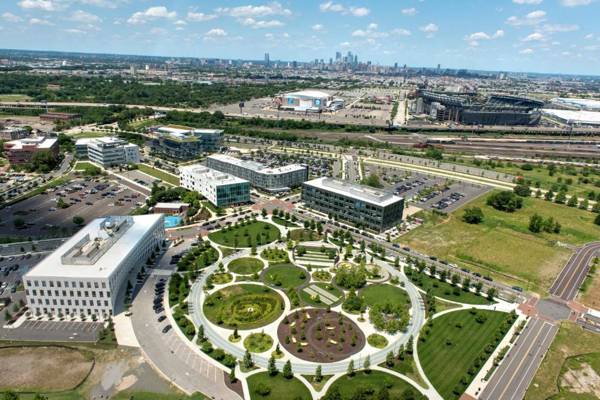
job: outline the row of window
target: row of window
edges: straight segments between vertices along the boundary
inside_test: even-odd
[[[110,298],[110,291],[105,292],[101,291],[96,292],[95,290],[90,291],[86,290],[82,291],[78,290],[77,291],[69,290],[68,295],[66,290],[58,291],[60,290],[55,289],[53,294],[52,290],[36,289],[26,289],[26,295],[37,296],[41,296],[56,297],[60,297],[62,294],[62,297],[76,297],[74,296],[81,297],[83,292],[83,297],[90,297],[89,295],[91,292],[91,297],[96,298],[97,296],[101,298]]]
[[[57,299],[39,298],[37,299],[30,299],[30,306],[35,306],[35,304],[42,305],[50,306],[51,305],[56,306],[60,305],[61,306],[80,306],[80,305],[85,307],[89,306],[91,307],[95,306],[100,307],[109,307],[109,300],[94,300],[89,300],[67,299]]]
[[[40,287],[47,288],[45,287],[55,288],[53,287],[61,288],[64,284],[64,288],[77,288],[77,286],[82,289],[86,287],[91,290],[92,286],[92,282],[88,281],[84,283],[83,281],[62,281],[55,281],[57,282],[51,280],[47,281],[43,280],[42,281],[34,280],[27,280],[26,283],[27,287]],[[93,282],[93,287],[96,289],[103,288],[101,289],[106,289],[106,282],[99,282],[95,281],[97,282]]]

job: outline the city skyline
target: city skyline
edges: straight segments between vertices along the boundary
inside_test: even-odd
[[[361,60],[383,65],[404,65],[460,69],[575,74],[594,74],[600,65],[600,30],[594,23],[594,10],[598,11],[599,3],[594,0],[506,0],[489,2],[461,1],[461,7],[437,0],[390,2],[354,2],[310,1],[305,3],[236,1],[206,2],[201,5],[185,0],[171,4],[158,2],[89,0],[17,0],[3,3],[0,7],[0,47],[36,50],[70,51],[188,57],[262,60],[267,52],[271,61],[280,60],[310,62],[321,58],[327,63],[337,52],[359,54]],[[41,43],[39,37],[48,38]]]

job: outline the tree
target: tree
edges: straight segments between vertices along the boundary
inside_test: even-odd
[[[254,364],[252,358],[251,353],[247,350],[246,349],[242,362],[242,364],[245,369],[249,369],[253,367]]]
[[[379,177],[375,174],[371,173],[369,176],[364,179],[362,183],[368,186],[370,186],[376,188],[381,188],[384,186],[383,185],[380,181]]]
[[[84,221],[84,218],[78,215],[77,215],[73,217],[72,222],[76,225],[80,226],[83,225]]]
[[[439,148],[431,146],[427,148],[425,155],[428,158],[430,158],[438,161],[443,160],[443,154],[441,150]]]
[[[261,212],[261,214],[263,218],[267,216],[267,211],[264,207]],[[275,214],[275,212],[272,213]]]
[[[484,217],[483,213],[481,209],[477,207],[474,207],[470,208],[466,208],[465,210],[462,218],[464,222],[471,224],[478,224],[482,222]]]
[[[529,186],[524,184],[517,184],[513,189],[514,193],[522,197],[530,197],[531,195],[531,190]]]
[[[493,194],[488,197],[486,203],[490,206],[500,211],[513,212],[522,207],[523,200],[519,197],[513,192],[507,191],[501,191]]]
[[[543,223],[543,218],[539,215],[536,213],[530,217],[528,229],[533,233],[537,233],[541,232]]]
[[[328,390],[326,395],[321,399],[323,400],[343,400],[343,398],[337,386],[333,386],[330,390]]]
[[[368,354],[363,362],[363,368],[368,374],[370,371],[370,357]]]
[[[290,379],[293,377],[293,373],[291,363],[289,359],[284,365],[282,372],[284,378],[289,379]]]
[[[322,369],[321,365],[318,365],[316,368],[315,374],[314,378],[315,382],[321,382],[323,378],[322,373]]]
[[[493,299],[496,295],[496,289],[492,287],[490,287],[487,291],[487,295],[488,299]]]
[[[600,214],[599,214],[595,217],[594,222],[596,225],[600,225]]]
[[[349,364],[348,365],[347,371],[347,375],[352,376],[354,376],[355,373],[354,360],[350,360]]]
[[[566,192],[565,192],[561,190],[556,196],[554,200],[554,202],[560,204],[564,204],[566,200]]]
[[[394,365],[394,355],[392,351],[389,351],[386,356],[386,360],[385,362],[387,367],[393,367]]]
[[[274,356],[271,356],[268,362],[268,371],[269,375],[273,376],[277,375],[278,371],[277,366],[276,368],[275,360]]]
[[[377,394],[376,399],[377,400],[389,400],[390,398],[389,390],[385,386],[381,388]]]
[[[578,199],[576,195],[572,195],[569,199],[567,203],[568,206],[571,207],[577,207],[578,203]]]
[[[229,379],[231,383],[235,383],[237,380],[236,376],[235,375],[235,368],[231,368],[229,376]]]

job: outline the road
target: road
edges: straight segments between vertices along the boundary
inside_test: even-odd
[[[570,301],[575,298],[588,272],[592,260],[600,249],[600,242],[593,242],[587,244],[576,251],[570,259],[555,281],[550,289],[551,294],[565,301]]]
[[[544,356],[557,333],[558,326],[533,316],[529,321],[514,345],[496,371],[478,399],[483,400],[522,400]]]
[[[214,399],[221,399],[226,400],[239,399],[239,396],[225,386],[223,371],[215,366],[203,356],[191,350],[188,343],[172,329],[166,333],[162,333],[162,329],[169,323],[168,319],[160,323],[156,320],[160,314],[155,314],[153,310],[154,287],[157,281],[162,277],[166,278],[171,274],[174,267],[169,265],[171,255],[182,251],[183,247],[173,247],[168,250],[136,296],[132,305],[132,315],[131,319],[135,334],[145,358],[169,380],[182,390],[190,394],[200,392]]]

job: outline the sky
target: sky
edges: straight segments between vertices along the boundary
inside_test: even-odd
[[[483,70],[584,74],[599,74],[600,68],[600,0],[357,0],[315,1],[201,0],[0,0],[0,48],[176,56],[207,58],[262,59],[267,51],[271,60],[306,61],[323,58],[326,62],[338,52],[358,54],[359,60],[383,65],[434,66]]]

